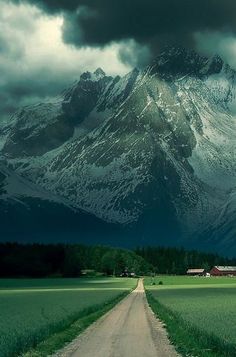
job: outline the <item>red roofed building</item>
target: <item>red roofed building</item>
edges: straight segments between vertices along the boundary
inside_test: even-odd
[[[210,274],[213,276],[236,276],[236,266],[215,266],[211,269]]]

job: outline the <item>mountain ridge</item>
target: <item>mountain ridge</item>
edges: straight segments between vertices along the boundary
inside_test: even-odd
[[[24,108],[16,113],[9,128],[5,125],[6,138],[1,153],[6,165],[16,174],[33,183],[38,187],[70,203],[73,208],[87,212],[108,223],[124,226],[131,230],[145,217],[146,230],[143,241],[159,243],[160,236],[159,231],[155,226],[155,219],[161,227],[160,233],[164,235],[170,218],[177,231],[182,231],[174,237],[175,228],[170,234],[173,241],[196,245],[202,240],[210,246],[216,244],[221,249],[228,249],[236,245],[233,238],[234,226],[231,214],[235,212],[236,203],[234,199],[236,168],[234,135],[236,128],[236,122],[233,110],[235,101],[235,88],[236,73],[217,56],[208,58],[180,49],[168,49],[143,71],[135,69],[122,78],[108,76],[100,68],[93,73],[85,72],[57,101]],[[226,236],[229,230],[232,238]]]

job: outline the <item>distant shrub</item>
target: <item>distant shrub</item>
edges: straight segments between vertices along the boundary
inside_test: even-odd
[[[159,281],[158,285],[163,285],[163,281]]]

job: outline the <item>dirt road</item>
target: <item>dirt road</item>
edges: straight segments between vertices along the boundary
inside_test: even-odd
[[[148,306],[145,295],[142,280],[139,280],[138,286],[132,293],[105,315],[92,325],[82,334],[77,338],[63,350],[55,355],[62,357],[152,357],[174,357],[179,356],[167,338],[166,332],[160,321],[157,320]]]

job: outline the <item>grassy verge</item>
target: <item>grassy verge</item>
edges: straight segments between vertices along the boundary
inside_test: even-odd
[[[45,340],[34,346],[34,348],[27,352],[20,355],[22,357],[46,357],[50,355],[63,347],[74,339],[90,325],[107,312],[128,295],[131,292],[129,291],[124,292],[114,299],[107,302],[105,304],[97,305],[82,311],[80,313],[74,320],[70,325],[64,326],[63,329],[61,328],[55,333]]]
[[[224,341],[217,337],[213,335],[208,334],[202,331],[187,323],[179,314],[175,313],[165,306],[159,302],[153,297],[151,292],[146,290],[146,294],[148,302],[153,311],[158,317],[162,321],[164,322],[169,335],[171,341],[174,345],[176,349],[182,356],[190,357],[231,357],[236,355],[235,345],[227,343],[224,343]]]

